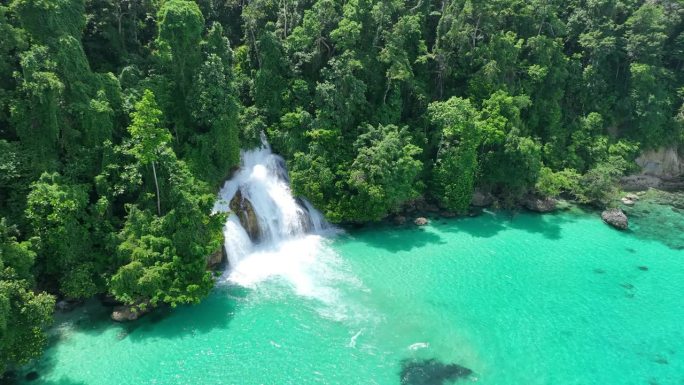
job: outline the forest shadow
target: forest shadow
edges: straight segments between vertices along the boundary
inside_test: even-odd
[[[488,238],[493,237],[505,230],[511,229],[520,230],[534,234],[538,234],[548,239],[555,240],[562,238],[562,230],[563,226],[574,221],[572,215],[542,214],[525,211],[513,211],[501,210],[493,211],[485,210],[482,215],[475,218],[458,218],[451,220],[441,228],[447,232],[463,232],[478,238]]]
[[[526,231],[527,233],[539,234],[548,239],[555,240],[562,238],[562,230],[565,225],[575,222],[575,220],[572,216],[566,215],[558,215],[560,213],[542,214],[526,212],[516,214],[507,222],[507,226],[514,229]]]
[[[413,224],[393,227],[386,225],[380,225],[365,229],[352,232],[352,235],[357,234],[364,234],[364,236],[356,239],[372,247],[386,250],[392,252],[409,251],[431,244],[442,244],[447,243],[437,234],[430,231],[423,227],[418,227]]]
[[[32,384],[41,385],[88,385],[86,382],[73,379],[69,377],[64,376],[59,379],[55,380],[43,380],[39,373],[37,378],[27,379],[26,374],[22,376],[14,378],[0,378],[0,385],[34,385]]]
[[[506,229],[507,217],[505,212],[500,212],[484,211],[478,216],[473,218],[469,217],[461,217],[448,220],[446,222],[440,229],[446,232],[463,232],[478,238],[489,238],[494,236]]]
[[[47,354],[45,354],[39,358],[34,360],[23,367],[16,370],[5,373],[6,376],[0,378],[0,385],[20,385],[40,384],[55,385],[59,384],[70,385],[79,385],[84,383],[66,378],[60,379],[60,382],[50,381],[43,380],[42,377],[52,372],[56,366],[56,360]]]
[[[113,308],[109,306],[104,306],[97,299],[92,299],[85,304],[69,312],[61,314],[57,317],[54,325],[58,330],[61,326],[65,326],[75,332],[96,336],[105,332],[113,322],[110,317]],[[52,345],[61,341],[68,340],[71,333],[65,333],[58,332],[53,335],[51,335],[49,345]]]
[[[217,288],[205,299],[200,304],[179,306],[175,309],[169,308],[161,309],[145,316],[139,320],[128,324],[124,324],[125,335],[121,335],[121,339],[128,338],[135,342],[141,341],[151,338],[174,339],[208,333],[216,329],[224,329],[228,327],[239,307],[240,299],[245,297],[249,289],[237,286],[223,286]]]

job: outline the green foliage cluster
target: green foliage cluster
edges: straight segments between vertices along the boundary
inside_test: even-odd
[[[682,135],[681,117],[684,52],[684,7],[677,1],[574,0],[569,2],[501,0],[482,2],[460,0],[438,1],[321,0],[275,2],[260,0],[234,7],[208,6],[217,20],[241,20],[241,29],[234,31],[231,40],[241,42],[240,58],[233,69],[243,109],[244,144],[254,143],[255,133],[265,129],[275,149],[287,158],[295,192],[305,195],[333,221],[360,222],[383,217],[417,194],[436,200],[443,208],[459,212],[466,211],[475,188],[496,194],[512,204],[522,195],[531,191],[553,195],[572,192],[586,202],[606,202],[599,192],[615,189],[597,181],[602,178],[613,184],[619,179],[601,165],[629,164],[642,149],[679,145]],[[405,155],[422,164],[409,182],[401,179],[391,191],[382,186],[406,160],[389,156],[383,163],[385,178],[370,177],[353,166],[375,149],[375,141],[358,141],[372,127],[403,127],[401,131],[421,152],[405,151]],[[405,145],[388,139],[389,153]],[[383,203],[365,207],[379,196]],[[630,167],[617,167],[618,175]],[[575,174],[583,177],[574,185]],[[597,173],[607,178],[591,177]]]
[[[587,203],[606,204],[614,194],[616,182],[641,150],[684,143],[684,5],[678,0],[489,0],[282,0],[218,1],[210,0],[7,0],[0,2],[0,214],[0,270],[0,372],[36,355],[45,340],[41,330],[49,321],[52,295],[73,299],[106,293],[132,305],[151,306],[197,303],[212,287],[204,259],[221,245],[221,218],[210,214],[214,191],[239,163],[239,149],[259,146],[262,132],[288,163],[293,190],[311,200],[333,222],[360,222],[380,219],[421,194],[451,211],[465,212],[475,188],[513,202],[528,191],[548,195],[570,194]]]
[[[207,257],[221,248],[223,217],[211,214],[216,188],[239,162],[238,97],[233,82],[233,54],[220,22],[207,24],[196,2],[172,0],[161,3],[144,1],[16,0],[0,3],[0,151],[0,375],[38,355],[46,340],[43,329],[50,323],[56,297],[75,301],[104,293],[137,307],[196,303],[208,293],[214,282],[207,269]]]

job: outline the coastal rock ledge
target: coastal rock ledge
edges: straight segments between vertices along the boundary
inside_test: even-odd
[[[524,207],[531,211],[542,213],[546,213],[551,212],[555,210],[557,206],[557,200],[549,197],[539,197],[535,195],[527,195],[523,200]]]
[[[618,229],[622,230],[626,230],[628,227],[628,219],[625,213],[621,209],[617,208],[609,209],[602,212],[601,217],[604,222]]]
[[[116,306],[111,314],[111,320],[118,322],[125,322],[132,321],[136,320],[148,312],[149,307],[145,307],[145,310],[144,310],[138,306],[127,306]]]

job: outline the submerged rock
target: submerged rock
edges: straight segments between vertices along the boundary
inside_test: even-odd
[[[522,202],[525,208],[532,211],[542,213],[546,213],[554,211],[556,208],[557,201],[555,199],[548,197],[541,197],[531,194],[524,197],[523,202]]]
[[[34,371],[30,371],[32,372],[27,373],[25,377],[26,380],[30,382],[37,380],[40,377],[38,372]]]
[[[428,224],[429,223],[427,218],[423,217],[419,217],[414,220],[414,224],[418,226],[424,226]]]
[[[602,212],[601,217],[604,222],[618,229],[622,230],[626,230],[628,227],[628,219],[625,213],[621,209],[617,208],[611,208],[613,209],[608,209]]]
[[[472,374],[472,370],[456,364],[446,364],[434,359],[415,361],[406,360],[402,362],[402,367],[400,381],[402,385],[440,385],[444,384],[448,381],[449,383],[460,378],[466,377]]]
[[[238,216],[241,224],[253,242],[259,241],[261,237],[261,233],[255,211],[250,201],[244,198],[240,190],[238,190],[229,205],[231,210]]]

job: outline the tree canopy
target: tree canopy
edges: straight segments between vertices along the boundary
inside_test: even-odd
[[[0,311],[0,372],[25,362],[40,351],[54,298],[78,299],[106,293],[137,307],[197,303],[212,287],[211,275],[206,272],[206,257],[220,248],[222,217],[210,214],[215,191],[239,164],[240,149],[259,145],[262,132],[287,162],[293,191],[306,197],[333,222],[378,221],[419,196],[433,201],[444,210],[466,212],[475,189],[496,195],[500,202],[513,205],[527,193],[547,195],[569,194],[586,203],[605,204],[615,191],[617,179],[634,167],[633,159],[644,150],[684,144],[684,5],[678,0],[491,0],[314,0],[252,1],[6,0],[0,2]]]

